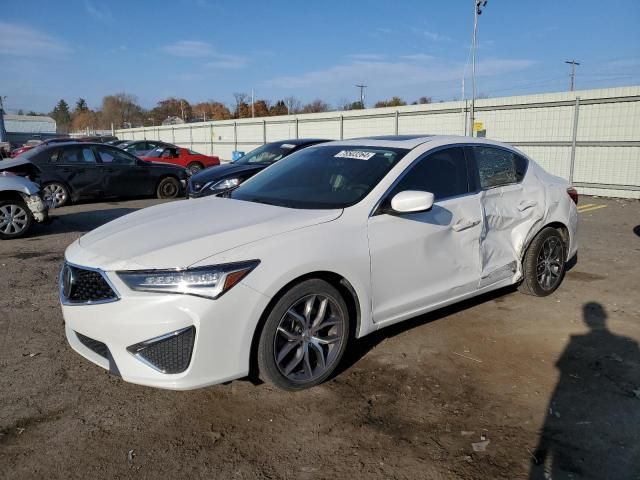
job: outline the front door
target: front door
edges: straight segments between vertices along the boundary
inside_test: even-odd
[[[373,298],[373,318],[376,323],[397,321],[420,313],[443,302],[474,291],[477,287],[480,274],[479,257],[479,240],[481,228],[481,216],[480,193],[472,193],[467,162],[462,147],[452,147],[427,154],[413,164],[383,200],[381,209],[370,218],[368,227]],[[427,191],[434,194],[435,202],[431,211],[407,214],[383,213],[394,195],[405,190]]]
[[[153,194],[155,189],[150,176],[149,168],[143,165],[137,158],[130,154],[117,148],[108,146],[97,146],[96,149],[100,160],[103,173],[104,187],[105,195],[113,197],[130,197]]]

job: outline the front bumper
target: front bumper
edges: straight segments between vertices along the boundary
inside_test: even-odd
[[[48,206],[39,194],[30,195],[22,194],[23,199],[31,212],[36,222],[41,223],[45,222],[48,218]]]
[[[87,359],[119,375],[127,382],[168,389],[187,390],[224,382],[248,375],[252,338],[260,316],[268,304],[269,298],[240,283],[215,301],[188,295],[135,292],[128,289],[114,272],[105,272],[106,276],[120,294],[120,300],[98,304],[62,305],[67,339],[71,347]],[[139,355],[136,349],[146,342],[191,330],[194,336],[192,345],[189,349],[186,369],[178,373],[165,373]],[[186,347],[181,344],[178,348],[183,352]]]

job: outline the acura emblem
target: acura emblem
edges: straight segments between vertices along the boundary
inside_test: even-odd
[[[65,264],[65,265],[62,271],[62,293],[65,298],[69,298],[70,297],[74,281],[73,271],[70,266]]]

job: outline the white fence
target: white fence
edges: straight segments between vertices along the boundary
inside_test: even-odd
[[[550,172],[568,179],[584,194],[634,198],[640,198],[640,86],[485,99],[476,101],[476,122],[482,122],[487,137],[514,145],[531,156]],[[230,160],[233,150],[248,151],[266,142],[305,137],[344,139],[375,135],[404,134],[445,134],[464,135],[469,106],[460,101],[433,104],[337,112],[206,122],[169,126],[117,130],[116,135],[122,139],[157,139]]]

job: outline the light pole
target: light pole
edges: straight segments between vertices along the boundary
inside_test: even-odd
[[[356,87],[360,89],[360,100],[361,108],[363,109],[365,108],[364,101],[364,89],[368,87],[365,85],[357,84]]]
[[[475,73],[477,36],[478,16],[482,14],[482,8],[487,5],[487,0],[474,0],[474,20],[472,42],[472,93],[469,128],[470,135],[474,136],[473,128],[474,124],[475,116],[476,80]]]
[[[574,91],[575,81],[576,66],[580,66],[580,63],[575,61],[576,60],[573,60],[569,61],[565,61],[566,64],[570,64],[571,66],[570,81],[570,91]]]

